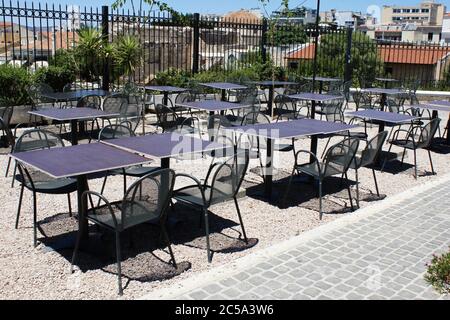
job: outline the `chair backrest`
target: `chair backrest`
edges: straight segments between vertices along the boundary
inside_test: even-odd
[[[230,121],[224,116],[219,114],[213,114],[215,115],[210,115],[207,122],[208,134],[210,138],[211,139],[215,141],[215,137],[216,138],[221,127],[231,127],[232,125]]]
[[[419,148],[423,148],[428,147],[431,143],[439,127],[439,126],[441,119],[439,118],[435,118],[431,120],[428,123],[422,127],[422,130],[419,137],[417,141],[417,147]]]
[[[195,98],[190,92],[186,91],[187,92],[182,92],[177,95],[175,99],[175,105],[177,106],[184,103],[188,102],[192,102],[196,99]]]
[[[99,132],[98,141],[113,139],[121,138],[126,137],[130,137],[134,136],[134,133],[130,127],[124,124],[111,124],[101,128],[103,129]]]
[[[344,112],[343,114],[344,99],[337,99],[324,103],[321,107],[322,112],[325,114],[326,118],[327,121],[336,122],[344,122]]]
[[[139,179],[128,188],[122,201],[121,210],[121,227],[122,229],[142,223],[151,221],[157,219],[164,222],[166,215],[166,210],[172,195],[175,179],[175,172],[170,169],[162,169],[151,173]]]
[[[362,151],[361,156],[356,164],[358,168],[361,167],[373,164],[378,157],[382,149],[382,147],[386,140],[388,133],[387,131],[383,131],[379,133],[369,141],[368,142],[364,150]]]
[[[325,165],[324,174],[326,177],[332,167],[333,174],[336,174],[336,171],[340,173],[346,173],[355,157],[359,144],[359,139],[351,137],[352,138],[347,138],[329,148],[324,158]]]
[[[41,129],[32,129],[24,132],[17,140],[15,144],[13,152],[21,152],[52,148],[53,147],[64,147],[64,142],[59,136],[52,132],[47,130]]]
[[[173,129],[177,127],[179,122],[178,117],[174,110],[163,104],[157,104],[155,107],[156,114],[157,118],[157,125],[162,128],[163,132],[167,130]]]
[[[250,112],[246,114],[242,120],[241,124],[242,126],[255,124],[260,123],[270,123],[270,118],[266,115],[264,113],[258,112]]]
[[[128,108],[128,100],[127,96],[120,94],[115,94],[105,98],[103,102],[103,109],[105,112],[116,113],[122,116],[122,115],[125,116]]]
[[[4,106],[0,107],[0,130],[7,130],[9,127],[13,112],[13,107],[11,106]]]
[[[101,97],[97,95],[87,95],[83,97],[77,102],[76,108],[81,108],[79,107],[87,108],[100,109],[101,107]]]
[[[47,130],[39,129],[32,129],[24,132],[17,140],[13,148],[13,152],[21,152],[48,149],[55,147],[64,147],[64,143],[60,137],[54,133]],[[30,188],[34,189],[34,181],[48,181],[53,179],[45,174],[23,163],[18,162],[18,167],[21,178],[21,183]]]
[[[238,192],[247,171],[249,160],[249,150],[242,150],[235,154],[223,163],[219,164],[213,164],[208,173],[206,180],[206,182],[210,181],[211,193],[209,199],[205,199],[211,203],[216,203],[226,201],[235,197]],[[212,176],[211,180],[208,179]]]

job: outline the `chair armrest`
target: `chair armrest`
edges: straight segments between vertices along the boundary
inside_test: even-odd
[[[96,207],[93,206],[94,201],[93,203],[92,197],[94,196],[94,197],[98,198],[97,206],[98,208],[100,204],[102,200],[103,201],[109,210],[109,212],[111,216],[115,226],[116,227],[118,226],[116,216],[114,215],[114,211],[110,203],[102,194],[92,191],[84,191],[82,195],[82,199],[86,197],[89,197],[89,201],[91,202],[92,209],[95,214]]]
[[[192,176],[187,174],[180,173],[175,175],[175,180],[179,177],[187,178],[191,180],[192,180],[199,189],[201,193],[202,197],[203,204],[206,206],[206,200],[204,192],[204,187],[200,181],[196,178]],[[175,190],[174,189],[174,193],[182,191],[189,187],[182,187],[182,188]],[[205,182],[206,184],[206,179]]]
[[[299,150],[295,155],[295,164],[296,166],[300,166],[300,164],[298,162],[298,156],[301,154],[307,154],[313,157],[318,169],[319,174],[321,174],[321,168],[320,163],[316,155],[313,153],[309,151],[305,150]]]
[[[400,132],[404,132],[407,134],[405,139],[403,140],[410,141],[413,143],[413,147],[415,148],[417,144],[412,133],[414,129],[415,128],[419,128],[421,127],[414,127],[409,130],[401,129],[396,130],[393,134],[393,138],[392,138],[391,142],[394,141],[398,140],[398,135]]]

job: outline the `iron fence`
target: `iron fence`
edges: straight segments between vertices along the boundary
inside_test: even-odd
[[[80,44],[80,30],[87,27],[101,32],[106,43],[112,43],[124,35],[135,35],[142,49],[142,61],[130,77],[142,84],[151,82],[161,73],[170,70],[192,74],[214,70],[226,74],[239,70],[254,69],[261,77],[269,75],[261,70],[274,73],[281,78],[294,78],[311,75],[315,48],[314,39],[316,30],[312,27],[299,25],[279,24],[272,20],[241,20],[229,18],[213,18],[194,14],[177,17],[162,12],[144,12],[134,13],[124,9],[112,10],[108,7],[94,8],[17,2],[1,0],[0,15],[0,62],[35,70],[40,66],[59,63],[57,57],[62,52],[72,50]],[[373,80],[374,76],[388,75],[403,81],[419,80],[422,88],[445,89],[450,87],[450,46],[442,44],[391,42],[371,39],[363,32],[329,26],[320,28],[317,61],[318,74],[351,79],[358,84]],[[98,71],[86,70],[94,74],[88,75],[79,70],[77,78],[99,86],[128,80],[122,75],[111,72],[111,64],[107,57],[94,57],[84,56],[74,63],[82,63]],[[267,67],[273,64],[276,70]]]

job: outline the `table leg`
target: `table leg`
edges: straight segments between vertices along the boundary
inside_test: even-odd
[[[226,90],[224,89],[222,89],[221,94],[221,101],[226,101]]]
[[[381,96],[380,107],[381,111],[384,111],[385,110],[386,100],[387,97],[386,94],[382,94]]]
[[[447,144],[450,145],[450,115],[449,115],[447,123],[447,134],[446,141],[447,139]]]
[[[168,92],[164,92],[163,97],[163,104],[166,106],[168,106]]]
[[[161,167],[162,169],[166,169],[170,168],[170,158],[162,158],[161,161]]]
[[[87,209],[87,198],[83,199],[82,194],[88,190],[88,183],[86,175],[81,175],[77,177],[77,189],[78,211],[78,215],[79,231],[81,235],[81,242],[83,247],[87,243],[89,234],[88,229],[88,221],[86,217],[86,213],[83,209]]]
[[[78,143],[78,121],[76,120],[71,120],[71,144],[73,145],[77,145]],[[84,122],[79,122],[82,123]]]
[[[323,81],[319,81],[319,94],[322,94],[323,90]],[[314,91],[314,88],[313,89]]]
[[[265,179],[265,188],[264,192],[265,196],[267,199],[271,199],[272,195],[273,175],[273,147],[274,141],[271,139],[267,139],[266,161],[266,166],[264,174]]]
[[[273,109],[274,91],[274,87],[270,86],[269,89],[269,93],[268,102],[268,110],[270,117],[273,117]]]

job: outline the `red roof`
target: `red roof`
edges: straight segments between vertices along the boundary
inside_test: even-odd
[[[310,60],[314,59],[315,44],[310,44],[308,45],[307,45],[303,48],[293,52],[289,53],[285,58],[294,60],[301,59]]]
[[[434,65],[441,60],[450,53],[450,47],[443,47],[409,46],[399,45],[395,46],[389,45],[378,45],[378,51],[379,55],[382,60],[387,63],[410,64],[430,65]]]
[[[378,54],[381,59],[382,60],[387,63],[410,64],[433,65],[450,54],[450,47],[426,46],[417,46],[393,45],[378,45]],[[315,45],[311,43],[311,45],[288,54],[285,58],[289,60],[312,60],[314,57],[314,51]]]

